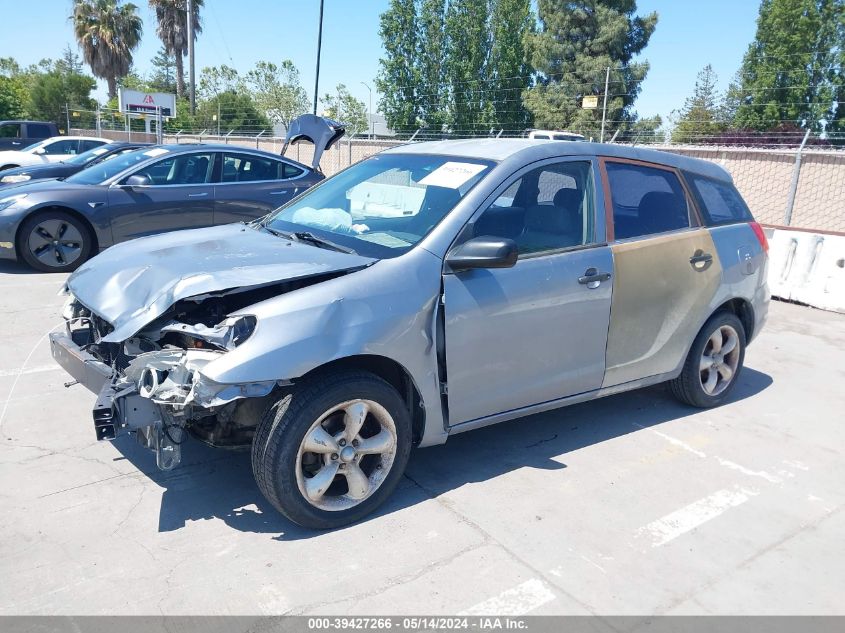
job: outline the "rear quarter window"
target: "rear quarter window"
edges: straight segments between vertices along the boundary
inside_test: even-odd
[[[731,184],[692,174],[686,173],[686,177],[696,198],[707,225],[717,225],[751,221],[753,218],[748,207],[735,187]]]

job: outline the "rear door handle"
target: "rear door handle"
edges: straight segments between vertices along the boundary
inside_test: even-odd
[[[595,268],[591,267],[585,271],[584,275],[578,278],[579,284],[586,285],[589,289],[597,288],[603,280],[604,281],[611,279],[611,274],[607,272],[600,272]]]
[[[198,193],[188,194],[188,197],[191,198],[200,197],[204,197],[208,196],[208,192],[201,192],[203,193]]]
[[[713,264],[713,255],[706,253],[701,249],[697,249],[689,261],[695,270],[700,272],[708,269]]]
[[[271,195],[283,195],[289,193],[289,190],[280,190],[278,191],[272,191],[268,193]]]

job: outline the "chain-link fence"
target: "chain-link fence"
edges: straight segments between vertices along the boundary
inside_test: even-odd
[[[782,144],[772,148],[706,145],[653,144],[648,147],[712,161],[726,168],[732,175],[740,191],[758,220],[767,225],[792,227],[829,232],[845,232],[845,150],[802,145],[798,140],[793,146]],[[359,138],[344,138],[323,154],[320,167],[328,177],[352,164],[386,149],[408,142],[417,142],[419,138],[400,141]],[[260,133],[249,135],[241,133],[210,134],[208,130],[189,133],[180,131],[164,134],[164,143],[217,143],[250,147],[278,154],[284,145],[284,138]],[[97,135],[118,140],[156,141],[155,134],[146,134],[139,123],[124,120],[121,128],[117,116],[101,117],[99,129],[95,127],[96,117],[86,116],[84,120],[87,124],[70,130],[72,134]],[[301,142],[288,148],[286,156],[310,166],[313,156],[313,147]],[[107,128],[101,122],[110,118],[110,124]],[[83,116],[75,118],[82,123]]]

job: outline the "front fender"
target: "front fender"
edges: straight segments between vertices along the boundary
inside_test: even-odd
[[[406,369],[419,390],[426,412],[426,436],[436,428],[443,434],[444,422],[440,399],[435,340],[435,318],[439,301],[442,260],[423,249],[417,248],[400,257],[380,261],[365,269],[273,298],[241,310],[237,314],[251,314],[257,318],[257,329],[245,343],[206,366],[201,373],[216,382],[227,384],[255,383],[270,380],[294,380],[332,361],[357,355],[375,355],[393,360]]]

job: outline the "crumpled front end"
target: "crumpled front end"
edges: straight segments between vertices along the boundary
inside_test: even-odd
[[[216,383],[203,373],[203,369],[250,337],[256,326],[254,317],[243,315],[223,318],[214,326],[205,323],[216,319],[221,307],[214,302],[179,305],[132,337],[119,343],[105,341],[112,328],[109,324],[71,297],[64,310],[65,330],[51,334],[51,350],[56,361],[74,377],[74,382],[82,384],[98,396],[92,414],[97,440],[111,440],[133,432],[141,444],[155,451],[158,468],[168,470],[179,464],[184,433],[190,432],[199,439],[215,446],[231,448],[248,444],[267,396],[285,381],[271,381],[233,385]]]

